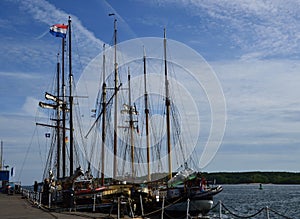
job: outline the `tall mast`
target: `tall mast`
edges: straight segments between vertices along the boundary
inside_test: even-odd
[[[114,152],[113,171],[113,177],[115,180],[117,173],[117,151],[118,125],[118,119],[117,115],[118,107],[118,73],[117,54],[117,20],[115,17],[114,22],[114,74],[115,79],[114,90],[115,99],[114,112]],[[109,14],[109,16],[114,16],[114,14]]]
[[[172,168],[171,151],[171,147],[170,128],[170,105],[169,90],[168,85],[169,87],[167,72],[168,74],[167,63],[167,57],[166,48],[167,44],[166,35],[166,31],[164,28],[164,56],[165,74],[165,92],[166,98],[165,102],[166,110],[166,116],[167,134],[167,140],[168,158],[169,175],[169,179],[172,178]]]
[[[70,15],[68,20],[69,36],[69,99],[70,117],[70,156],[70,177],[73,173],[73,103],[72,86],[73,82],[72,65],[72,60],[71,39],[71,18]]]
[[[0,170],[2,170],[3,154],[3,142],[1,139],[1,147],[0,160]]]
[[[149,126],[149,116],[148,99],[147,87],[147,83],[146,78],[147,80],[146,73],[146,55],[144,50],[143,62],[144,64],[144,95],[145,107],[146,125],[146,137],[147,155],[147,167],[148,175],[147,179],[149,183],[151,180],[150,160],[150,143]]]
[[[103,96],[102,103],[103,116],[102,117],[102,154],[101,152],[102,157],[101,174],[101,185],[104,186],[104,182],[105,160],[105,150],[106,132],[106,125],[105,127],[106,121],[106,93],[105,72],[105,43],[103,46],[103,77],[102,92]]]
[[[63,100],[62,109],[62,138],[63,142],[62,147],[62,171],[63,171],[62,175],[63,179],[66,175],[66,135],[66,94],[65,75],[65,38],[62,38],[62,96]],[[60,152],[61,151],[57,152],[60,153]],[[59,174],[58,177],[59,179]]]
[[[60,152],[61,148],[60,135],[60,106],[59,108],[60,102],[59,103],[60,95],[60,64],[58,60],[57,65],[57,100],[58,100],[56,104],[57,104],[56,112],[57,114],[57,119],[56,123],[57,125],[56,129],[57,133],[57,179],[59,179],[60,175]]]
[[[134,129],[133,112],[133,107],[131,103],[131,94],[130,77],[130,71],[128,66],[128,88],[129,106],[129,120],[130,138],[131,156],[131,167],[133,180],[135,177],[134,159],[134,137],[133,133]]]

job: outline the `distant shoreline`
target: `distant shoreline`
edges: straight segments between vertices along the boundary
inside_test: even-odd
[[[300,184],[300,172],[282,172],[276,171],[273,172],[269,171],[265,172],[261,171],[251,171],[249,172],[213,172],[209,173],[207,172],[203,172],[202,175],[210,181],[213,182],[215,181],[218,184],[251,184],[255,183],[270,184]]]

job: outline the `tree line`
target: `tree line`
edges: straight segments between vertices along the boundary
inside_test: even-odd
[[[265,184],[269,183],[276,184],[300,184],[300,173],[290,172],[262,172],[256,171],[258,172],[221,172],[211,173],[203,172],[202,175],[204,177],[211,182],[215,182],[214,181],[218,184],[233,184],[254,183],[261,183]]]

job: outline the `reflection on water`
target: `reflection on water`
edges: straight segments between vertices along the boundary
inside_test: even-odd
[[[270,219],[274,219],[291,218],[296,219],[300,218],[300,185],[273,185],[269,184],[263,185],[261,191],[259,188],[259,184],[250,184],[248,185],[223,185],[223,191],[214,197],[214,203],[217,203],[220,199],[224,205],[231,211],[241,216],[248,216],[253,214],[257,212],[261,209],[267,207],[274,210],[282,215],[287,217],[283,217],[275,213],[270,211],[269,216]],[[258,219],[267,218],[266,211],[264,210],[258,215],[254,217]],[[227,212],[223,212],[223,218],[238,218],[234,217]],[[218,215],[219,209],[217,208],[211,212],[211,216],[214,215]]]

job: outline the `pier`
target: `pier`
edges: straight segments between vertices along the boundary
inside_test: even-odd
[[[21,219],[19,218],[26,219],[38,218],[41,219],[72,219],[70,218],[83,219],[91,218],[98,219],[113,219],[118,217],[113,215],[109,216],[101,213],[77,212],[54,212],[45,210],[32,202],[26,198],[25,198],[20,194],[9,195],[0,193],[0,218],[3,219]],[[124,216],[123,219],[127,219],[130,217]]]

